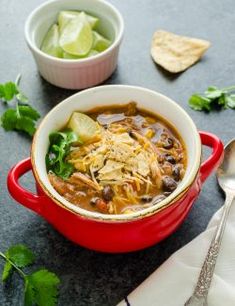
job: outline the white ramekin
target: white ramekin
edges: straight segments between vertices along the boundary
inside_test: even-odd
[[[27,44],[33,55],[40,73],[42,77],[52,84],[62,88],[75,89],[81,89],[91,87],[101,83],[109,77],[114,71],[117,65],[118,54],[123,35],[124,28],[124,24],[122,16],[114,6],[103,0],[53,0],[44,3],[35,9],[28,17],[25,24],[25,36]],[[109,48],[103,52],[93,57],[75,60],[72,60],[56,58],[46,54],[40,50],[40,46],[45,35],[49,28],[56,20],[57,14],[62,10],[82,10],[100,18],[100,25],[107,37],[112,39],[113,42]]]

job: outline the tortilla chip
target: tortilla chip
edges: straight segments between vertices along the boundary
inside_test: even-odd
[[[150,171],[149,167],[148,156],[142,152],[140,153],[136,156],[136,158],[138,166],[138,168],[137,172],[141,175],[145,177],[149,174]]]
[[[130,137],[128,133],[122,133],[120,134],[115,134],[113,137],[113,141],[118,144],[118,143],[122,143],[131,144],[131,146],[134,142],[134,139]]]
[[[123,143],[117,143],[115,142],[113,146],[112,146],[109,154],[109,158],[112,159],[113,159],[119,162],[125,162],[132,154],[133,156],[133,146]]]
[[[105,158],[104,155],[100,154],[97,154],[95,157],[94,161],[91,164],[93,170],[96,171],[97,171],[103,167],[104,165]]]
[[[106,173],[100,173],[98,177],[99,180],[112,180],[116,181],[124,179],[123,178],[123,174],[121,169],[117,169]]]
[[[178,73],[185,70],[191,66],[201,58],[210,45],[210,42],[204,40],[182,36],[176,35],[167,31],[159,30],[154,33],[152,41],[151,52],[152,57],[156,63],[164,68],[170,72],[174,73]]]
[[[107,161],[104,167],[99,170],[99,174],[104,174],[112,172],[123,168],[124,166],[124,164],[113,160],[107,160]]]

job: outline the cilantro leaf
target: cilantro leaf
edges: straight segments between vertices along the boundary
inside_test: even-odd
[[[8,261],[7,261],[4,266],[4,268],[2,274],[2,280],[3,282],[7,280],[10,275],[12,268],[12,266],[10,262]]]
[[[21,244],[20,244],[10,247],[6,253],[7,258],[8,258],[17,266],[21,268],[23,268],[33,263],[35,258],[35,257],[31,250],[25,246]]]
[[[227,108],[226,96],[223,92],[220,97],[219,96],[218,100],[214,100],[214,104],[216,101],[218,104],[219,105],[225,108]]]
[[[233,94],[229,96],[226,96],[226,102],[228,106],[229,107],[235,109],[235,94]]]
[[[234,91],[235,91],[235,86],[232,86],[220,89],[218,87],[214,86],[209,86],[211,87],[208,87],[204,94],[205,95],[197,94],[193,94],[190,98],[188,102],[191,108],[198,111],[204,110],[206,111],[210,111],[213,109],[223,108],[225,109],[229,107],[230,108],[235,108],[235,95],[230,93]]]
[[[19,87],[19,83],[22,75],[18,75],[15,83],[11,82],[8,82],[4,84],[0,84],[0,99],[6,102],[12,100],[15,96],[17,101],[15,108],[8,109],[1,115],[0,120],[0,125],[7,131],[16,130],[23,131],[32,136],[36,129],[35,125],[36,121],[40,118],[40,114],[36,110],[26,103],[29,101],[25,94],[21,91]]]
[[[36,129],[34,121],[30,118],[29,117],[21,116],[22,117],[18,118],[16,124],[15,129],[21,131],[23,131],[27,133],[31,136],[35,133]]]
[[[25,280],[24,297],[24,306],[31,306],[35,304],[34,301],[35,303],[35,292],[34,288],[31,283],[28,279],[27,277]]]
[[[24,116],[32,118],[34,120],[36,120],[40,118],[40,114],[33,108],[29,105],[25,104],[26,105],[19,105],[19,110],[21,115]]]
[[[4,101],[5,102],[7,102],[13,99],[15,95],[19,93],[18,88],[18,87],[15,83],[11,82],[8,82],[4,84],[0,84],[0,99]]]
[[[2,277],[2,281],[5,281],[9,276],[13,268],[22,278],[24,282],[24,306],[53,306],[57,305],[58,297],[58,288],[60,283],[60,279],[53,273],[45,269],[43,269],[36,271],[31,274],[25,274],[22,268],[26,267],[34,262],[34,256],[30,249],[25,246],[21,244],[19,244],[9,248],[5,254],[0,251],[0,257],[4,259],[6,263],[4,267]]]
[[[25,246],[21,244],[20,244],[13,246],[8,249],[5,255],[7,259],[11,260],[10,261],[6,261],[3,271],[2,276],[2,280],[5,281],[10,275],[11,269],[12,271],[12,266],[11,262],[20,268],[23,268],[33,263],[34,261],[34,256],[31,250],[29,249]]]
[[[54,132],[49,135],[49,140],[50,144],[48,152],[46,156],[46,161],[47,171],[51,171],[53,172],[57,175],[64,179],[68,178],[72,173],[74,169],[73,165],[68,163],[66,160],[66,156],[67,156],[70,150],[72,143],[80,141],[79,140],[77,136],[73,131],[69,130],[65,130],[62,132]]]
[[[211,109],[210,101],[209,99],[198,94],[193,94],[189,100],[189,105],[195,110],[199,111],[203,110],[210,111]]]
[[[28,102],[28,99],[25,94],[21,91],[19,87],[19,83],[21,78],[21,75],[18,75],[16,80],[17,81],[13,82],[10,81],[4,84],[0,84],[0,99],[5,102],[11,101],[15,96],[16,98],[19,102],[24,103]]]
[[[60,281],[58,277],[53,273],[45,269],[43,269],[35,272],[30,275],[26,276],[25,291],[25,306],[30,306],[35,304],[38,306],[54,306],[57,304],[58,292],[58,287],[60,283]]]
[[[205,94],[206,98],[211,99],[215,99],[220,97],[223,93],[223,91],[218,89],[217,87],[213,86],[209,87],[208,88],[205,92]]]
[[[33,135],[36,129],[35,125],[35,121],[40,117],[40,114],[34,109],[31,106],[27,105],[17,105],[19,106],[15,109],[9,109],[4,112],[0,119],[0,123],[1,125],[6,131],[15,130],[23,131],[27,133],[31,136]]]
[[[17,114],[15,109],[7,109],[0,118],[0,122],[2,127],[7,131],[14,130],[16,125],[17,118]]]

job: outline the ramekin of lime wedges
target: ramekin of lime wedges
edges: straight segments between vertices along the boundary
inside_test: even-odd
[[[47,33],[42,43],[41,50],[49,55],[54,56],[59,58],[72,59],[79,59],[96,55],[105,50],[111,45],[111,41],[95,30],[99,22],[98,18],[88,14],[84,12],[74,11],[62,11],[58,14],[57,23],[53,24]]]
[[[25,29],[25,33],[26,41],[34,57],[41,76],[51,83],[59,87],[74,89],[81,89],[94,86],[101,83],[105,80],[112,74],[116,67],[119,50],[123,35],[124,25],[122,16],[114,6],[104,0],[54,0],[44,3],[33,11],[26,20]]]

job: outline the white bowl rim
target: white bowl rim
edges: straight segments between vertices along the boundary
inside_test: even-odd
[[[32,167],[37,181],[47,196],[59,205],[73,213],[91,220],[105,221],[110,222],[117,222],[134,221],[154,214],[161,210],[174,204],[177,200],[183,196],[194,182],[198,174],[201,162],[201,149],[202,147],[200,137],[197,129],[193,121],[186,111],[173,100],[170,98],[156,91],[145,88],[144,87],[127,85],[104,85],[90,88],[74,94],[64,100],[58,104],[51,110],[46,115],[41,122],[34,136],[32,144],[31,155]],[[35,159],[35,147],[37,143],[37,139],[41,129],[45,122],[57,108],[61,108],[66,105],[69,101],[82,94],[107,88],[112,89],[119,89],[123,88],[127,89],[142,90],[149,93],[168,100],[168,102],[172,103],[179,111],[183,113],[194,132],[195,141],[196,159],[191,171],[186,178],[184,185],[178,186],[174,192],[158,204],[152,206],[139,211],[128,214],[105,214],[89,211],[82,208],[71,203],[58,194],[64,200],[60,200],[53,195],[50,192],[43,181],[41,180],[37,170]]]
[[[35,15],[36,14],[43,8],[52,3],[58,2],[58,0],[50,0],[44,3],[43,3],[35,8],[26,19],[24,30],[26,42],[32,50],[41,56],[51,61],[53,61],[59,63],[71,65],[83,63],[90,63],[94,60],[96,60],[100,59],[104,57],[115,49],[121,42],[123,37],[124,29],[124,22],[123,18],[121,14],[116,8],[115,6],[105,0],[96,0],[96,1],[101,3],[112,9],[118,19],[120,25],[119,29],[118,34],[115,38],[115,39],[107,49],[96,55],[87,58],[75,59],[66,59],[54,57],[50,55],[47,54],[39,49],[32,41],[30,37],[30,25],[31,21]]]

